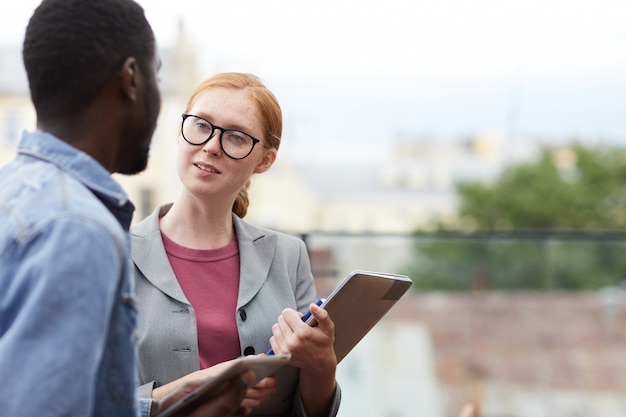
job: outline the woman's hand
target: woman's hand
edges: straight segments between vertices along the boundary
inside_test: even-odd
[[[277,319],[277,323],[272,326],[273,335],[270,339],[270,343],[275,353],[280,354],[288,353],[292,355],[290,365],[309,370],[320,372],[325,372],[330,370],[334,373],[337,363],[334,351],[334,323],[330,318],[327,311],[312,303],[310,307],[312,314],[318,322],[317,326],[312,327],[301,320],[302,314],[292,309],[285,309]]]
[[[247,390],[246,396],[242,403],[245,407],[251,410],[267,400],[276,392],[277,383],[275,377],[266,377],[258,382],[255,386]]]
[[[278,318],[277,323],[272,326],[273,336],[269,339],[273,350],[276,354],[292,354],[289,364],[300,368],[299,390],[307,415],[311,417],[326,416],[334,394],[336,386],[335,376],[337,361],[334,349],[334,323],[329,316],[327,311],[312,303],[309,307],[318,324],[313,328],[301,320],[302,314],[292,309],[285,309]]]

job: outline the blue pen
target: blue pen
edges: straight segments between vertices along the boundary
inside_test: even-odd
[[[306,322],[312,315],[311,311],[310,310],[305,314],[301,318],[303,322]],[[325,298],[320,298],[314,303],[318,306],[320,306],[325,300]],[[272,349],[271,349],[265,354],[268,355],[273,355],[274,353]]]

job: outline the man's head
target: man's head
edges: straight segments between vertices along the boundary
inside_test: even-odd
[[[37,113],[38,123],[70,124],[78,121],[111,81],[129,73],[133,88],[139,76],[137,96],[130,94],[133,111],[116,119],[122,140],[118,141],[115,160],[109,168],[114,172],[129,173],[139,172],[145,168],[150,139],[154,130],[160,106],[160,95],[157,84],[156,67],[156,44],[154,35],[141,7],[131,0],[43,0],[29,21],[23,45],[23,59],[29,82],[31,97]],[[101,115],[108,118],[116,110],[111,107],[111,113]]]

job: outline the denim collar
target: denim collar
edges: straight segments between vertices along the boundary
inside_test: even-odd
[[[23,132],[22,137],[17,147],[18,155],[28,156],[51,163],[83,184],[95,194],[111,211],[127,231],[130,224],[134,207],[126,193],[121,187],[111,176],[110,172],[89,155],[48,133],[38,130],[34,132]]]

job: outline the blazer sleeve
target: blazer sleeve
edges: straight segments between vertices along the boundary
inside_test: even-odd
[[[337,382],[334,395],[327,415],[329,417],[335,417],[338,413],[341,400],[341,390]],[[303,405],[299,390],[298,390],[294,399],[293,408],[293,417],[308,417]]]

